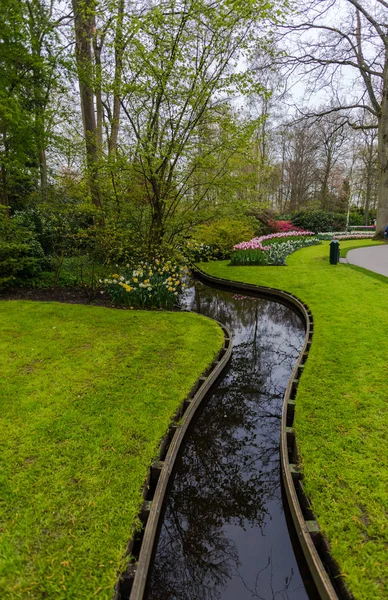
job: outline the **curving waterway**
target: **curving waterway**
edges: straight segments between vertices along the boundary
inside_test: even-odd
[[[233,339],[233,355],[228,369],[212,392],[209,399],[192,424],[181,450],[170,489],[147,590],[147,600],[302,600],[316,597],[294,553],[282,500],[279,457],[280,426],[283,394],[304,341],[305,329],[301,318],[291,309],[277,302],[238,295],[206,286],[198,282],[185,293],[182,307],[219,320],[231,330]]]

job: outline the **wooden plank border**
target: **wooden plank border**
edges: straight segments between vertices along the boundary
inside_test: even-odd
[[[175,415],[167,433],[162,440],[159,449],[159,460],[151,465],[149,475],[143,492],[144,502],[139,516],[144,525],[143,530],[131,540],[127,548],[127,554],[138,555],[138,560],[130,564],[125,572],[121,574],[115,588],[114,600],[123,600],[128,597],[132,600],[139,600],[143,598],[145,591],[151,562],[155,548],[167,490],[177,457],[186,432],[196,412],[212,387],[228,364],[232,354],[232,340],[230,332],[223,324],[219,323],[224,333],[224,343],[216,358],[197,381],[187,397],[180,406]]]
[[[293,425],[297,388],[312,342],[314,326],[313,316],[307,305],[294,295],[279,289],[233,281],[211,276],[192,265],[192,270],[196,278],[213,287],[277,301],[293,308],[301,317],[305,324],[305,338],[303,346],[293,370],[283,398],[280,444],[280,454],[281,474],[288,504],[297,536],[307,564],[321,600],[355,600],[347,588],[338,566],[330,554],[329,545],[320,530],[303,487],[303,477],[298,468],[298,450]],[[126,572],[121,578],[121,585],[116,586],[114,600],[122,600],[126,598],[133,600],[143,600],[167,488],[178,452],[188,427],[198,407],[229,361],[232,350],[231,333],[221,324],[225,334],[225,343],[219,357],[198,381],[184,403],[188,405],[180,427],[173,426],[162,443],[167,445],[168,449],[164,460],[151,467],[149,479],[151,487],[157,483],[154,497],[150,506],[142,505],[147,519],[138,562],[130,565]],[[132,543],[127,553],[131,553]],[[120,589],[124,590],[124,594],[120,595]]]
[[[295,399],[299,382],[312,342],[314,327],[313,317],[309,307],[294,295],[283,290],[228,280],[211,276],[193,266],[194,275],[201,281],[209,285],[235,292],[272,299],[291,306],[302,318],[306,327],[304,344],[294,367],[283,398],[280,444],[280,458],[282,479],[288,504],[297,536],[307,564],[318,592],[322,600],[354,600],[354,596],[348,590],[337,563],[330,554],[329,544],[320,531],[319,526],[313,514],[310,502],[304,491],[302,474],[298,471],[298,455],[297,442],[293,428],[295,405]]]

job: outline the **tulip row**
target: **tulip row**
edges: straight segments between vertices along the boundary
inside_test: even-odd
[[[273,244],[262,249],[257,248],[245,249],[236,249],[232,255],[230,264],[234,266],[237,265],[284,265],[287,256],[295,251],[308,246],[317,245],[321,243],[319,239],[310,237],[303,239],[296,239],[290,240],[280,243]]]
[[[257,250],[266,251],[269,249],[273,242],[278,242],[280,239],[280,243],[283,239],[294,238],[299,238],[302,236],[312,236],[315,234],[311,231],[297,230],[291,230],[293,231],[282,232],[254,238],[247,242],[242,242],[234,246],[234,250]],[[262,242],[270,242],[266,245],[263,245]]]

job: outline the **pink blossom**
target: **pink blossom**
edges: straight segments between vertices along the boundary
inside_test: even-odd
[[[268,250],[271,246],[263,246],[262,243],[263,241],[281,238],[286,238],[297,236],[310,236],[315,234],[311,231],[297,230],[292,231],[276,233],[251,239],[249,242],[242,242],[234,246],[234,250],[239,250],[258,249],[264,251]]]

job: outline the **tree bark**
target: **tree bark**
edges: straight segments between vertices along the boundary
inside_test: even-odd
[[[95,66],[95,86],[94,84],[96,100],[96,142],[99,158],[101,158],[103,143],[103,114],[102,91],[102,71],[101,56],[103,41],[101,38],[99,41],[96,25],[96,20],[94,15],[93,17],[93,46]]]
[[[329,210],[329,201],[328,184],[332,166],[332,159],[330,150],[329,149],[326,159],[327,157],[324,173],[320,194],[321,198],[321,206],[323,210]]]
[[[385,229],[388,224],[388,46],[386,50],[383,81],[383,90],[382,94],[381,111],[379,116],[378,131],[378,164],[379,174],[378,197],[376,232],[376,237],[383,237]]]
[[[111,134],[109,142],[109,155],[116,155],[119,130],[120,121],[121,99],[121,88],[123,64],[123,27],[124,5],[124,0],[119,0],[117,17],[117,21],[115,39],[115,66],[114,83],[113,114],[111,129]]]
[[[98,208],[102,208],[99,177],[99,161],[97,128],[94,105],[92,44],[94,15],[94,3],[90,0],[72,0],[74,13],[75,32],[76,44],[76,57],[84,132],[86,151],[86,158],[92,203]]]

